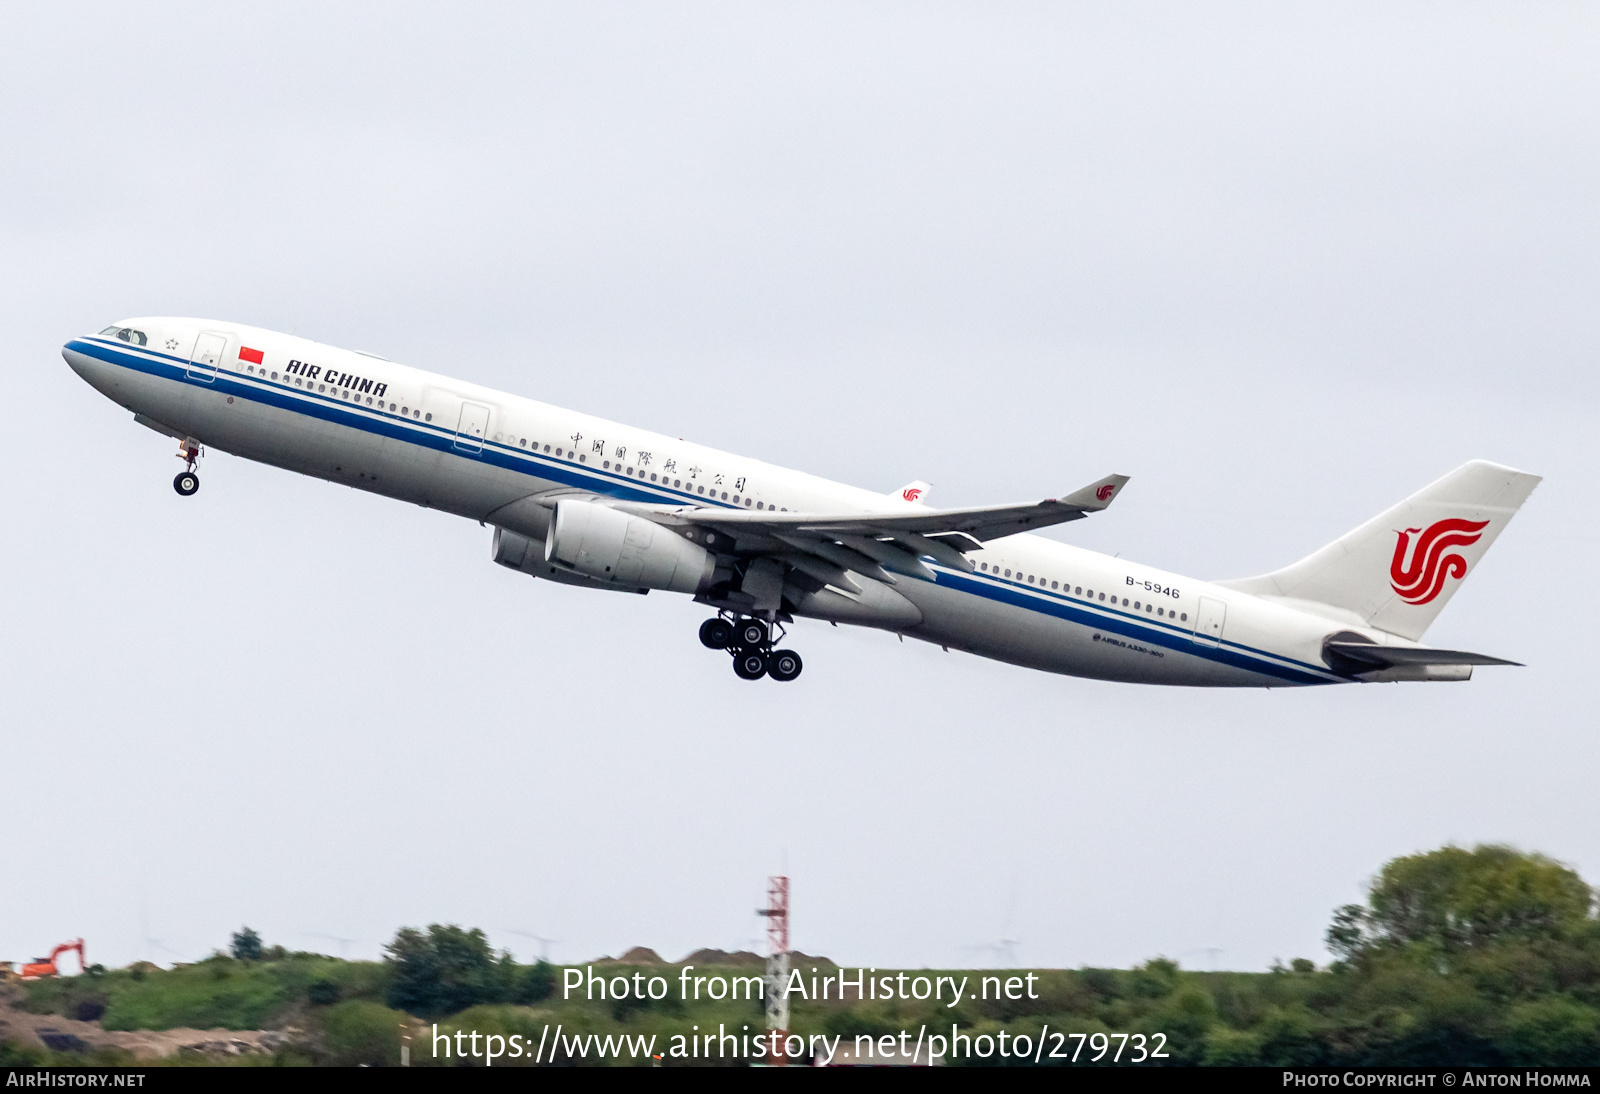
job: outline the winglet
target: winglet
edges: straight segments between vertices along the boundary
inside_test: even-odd
[[[1129,480],[1129,476],[1113,474],[1058,500],[1062,504],[1068,505],[1087,511],[1098,511],[1108,507]]]
[[[931,484],[920,480],[915,480],[889,495],[905,502],[925,505],[932,488]]]

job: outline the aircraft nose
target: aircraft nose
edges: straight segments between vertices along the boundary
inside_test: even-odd
[[[76,349],[74,341],[70,341],[62,346],[62,355],[67,364],[81,377],[88,379],[87,371],[89,366],[89,359]]]
[[[91,352],[91,345],[83,339],[73,339],[62,346],[62,355],[69,367],[85,381],[102,393],[111,396],[115,383],[115,374],[117,370]]]

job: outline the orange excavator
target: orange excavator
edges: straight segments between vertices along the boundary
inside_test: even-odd
[[[85,969],[84,940],[80,938],[73,942],[63,943],[55,947],[48,958],[41,958],[33,962],[24,964],[21,973],[21,980],[36,980],[59,975],[59,969],[56,963],[58,957],[65,953],[75,951],[79,961],[80,973]]]

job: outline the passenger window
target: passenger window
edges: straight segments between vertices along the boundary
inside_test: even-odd
[[[1012,577],[1012,573],[1010,569],[1006,569],[1004,572],[1004,576],[1008,578]]]
[[[425,420],[431,422],[432,418],[431,412],[425,415]]]
[[[1187,615],[1186,613],[1182,613],[1181,617],[1181,621],[1186,621],[1187,619]]]
[[[1058,582],[1052,581],[1050,586],[1053,591],[1058,588]]]
[[[1083,595],[1083,587],[1077,587],[1075,591],[1074,595]]]

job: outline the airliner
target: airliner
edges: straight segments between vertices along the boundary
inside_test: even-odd
[[[1205,582],[1029,533],[1107,510],[1130,480],[1114,473],[1058,498],[972,508],[934,509],[922,481],[885,495],[295,336],[213,320],[157,317],[126,320],[64,344],[63,358],[88,384],[133,414],[134,421],[178,441],[177,494],[196,495],[199,462],[208,448],[475,520],[492,529],[492,561],[538,579],[595,590],[681,593],[717,612],[699,627],[700,642],[729,656],[739,678],[792,681],[802,673],[801,655],[781,645],[797,619],[870,627],[1026,668],[1110,681],[1213,687],[1270,687],[1361,682],[1465,681],[1477,665],[1516,665],[1497,657],[1421,645],[1424,632],[1540,481],[1539,477],[1486,461],[1470,461],[1303,559],[1263,576]]]

